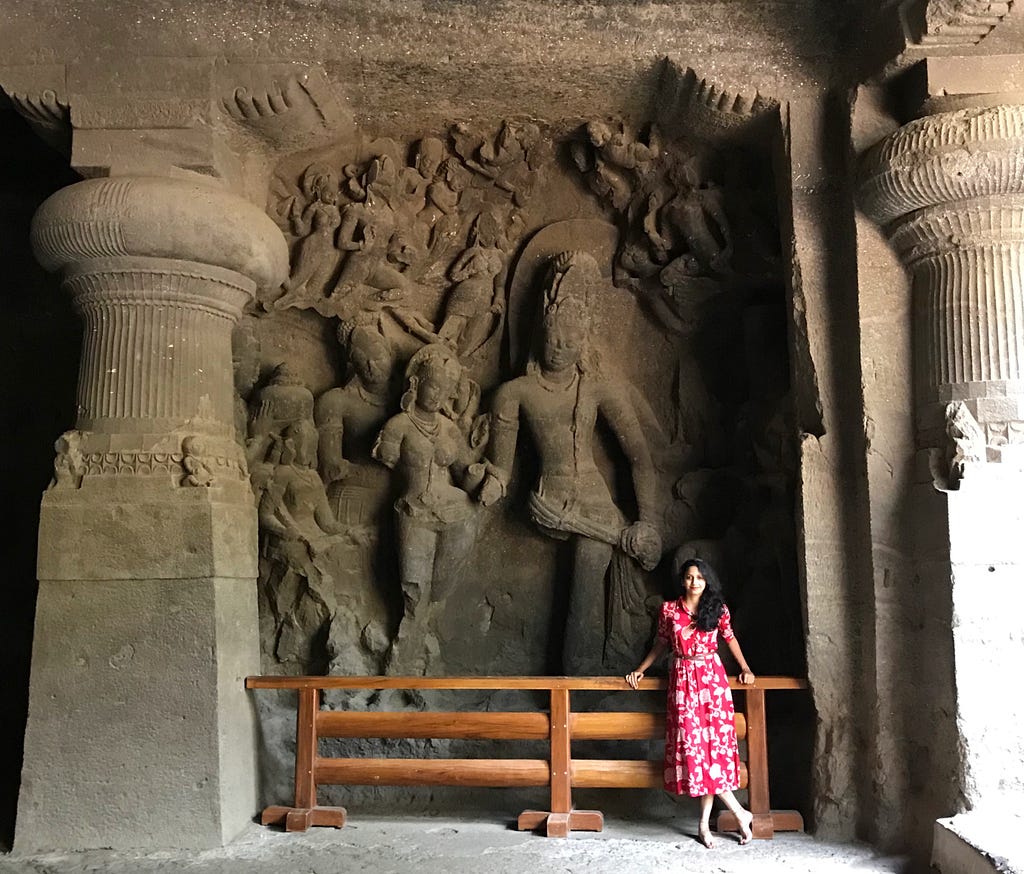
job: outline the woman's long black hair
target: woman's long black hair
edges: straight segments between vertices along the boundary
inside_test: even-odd
[[[698,558],[682,558],[678,555],[673,562],[673,590],[676,598],[684,597],[686,592],[682,577],[689,567],[695,567],[702,575],[706,583],[706,587],[699,600],[695,622],[698,630],[709,631],[717,627],[725,605],[721,584],[715,571],[708,563]]]

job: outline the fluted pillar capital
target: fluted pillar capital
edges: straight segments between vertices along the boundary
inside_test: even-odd
[[[152,176],[123,176],[87,180],[57,191],[38,210],[32,222],[32,245],[38,261],[49,270],[64,270],[98,258],[144,257],[188,261],[236,272],[255,286],[278,285],[288,273],[288,252],[282,233],[266,214],[246,200],[226,190],[194,180]]]
[[[241,481],[246,470],[235,442],[231,344],[231,329],[259,287],[278,285],[288,275],[288,247],[279,229],[262,211],[237,195],[197,180],[148,176],[124,176],[83,181],[57,192],[41,206],[32,222],[32,244],[38,260],[49,269],[58,271],[84,323],[76,428],[58,442],[56,486],[79,486],[88,477],[94,483],[128,477],[159,483],[206,485],[218,478]]]
[[[1024,105],[999,105],[980,109],[967,109],[919,118],[903,126],[868,151],[861,162],[860,204],[864,211],[882,226],[890,226],[893,222],[918,210],[933,207],[946,207],[975,199],[1024,194]]]
[[[1004,460],[1024,450],[1024,105],[1000,105],[935,114],[906,124],[866,153],[861,162],[860,203],[865,212],[881,225],[913,277],[914,300],[915,395],[919,443],[926,447],[941,447],[953,436],[959,451]],[[971,424],[973,447],[965,449],[964,422]]]

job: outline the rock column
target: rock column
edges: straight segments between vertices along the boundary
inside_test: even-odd
[[[1019,806],[1024,799],[1024,776],[1006,764],[1024,759],[1024,705],[1000,683],[1024,660],[1024,642],[1020,638],[1019,587],[1024,567],[1024,342],[1024,105],[993,105],[930,115],[910,122],[873,148],[863,159],[862,206],[884,228],[913,277],[916,414],[918,447],[930,456],[930,471],[945,506],[928,521],[918,513],[918,573],[949,576],[949,626],[927,630],[936,654],[947,650],[951,638],[953,661],[948,672],[956,687],[955,727],[963,765],[959,789],[965,808]],[[921,675],[908,664],[907,683]],[[927,667],[930,656],[927,643],[920,657]]]
[[[287,274],[287,245],[273,222],[252,204],[207,182],[160,177],[124,176],[85,181],[58,192],[41,206],[33,222],[33,247],[42,265],[58,271],[84,322],[76,427],[58,439],[54,479],[42,500],[38,564],[39,583],[25,756],[15,842],[17,852],[98,847],[214,847],[235,836],[257,810],[254,722],[241,679],[260,668],[256,600],[257,522],[243,454],[234,438],[231,330],[258,286],[280,283]]]
[[[948,404],[959,401],[981,426],[993,457],[1017,456],[1024,434],[1024,106],[996,106],[990,108],[943,113],[912,121],[875,147],[865,158],[862,203],[866,212],[885,227],[894,246],[914,276],[916,405],[919,442],[925,448],[945,445]]]

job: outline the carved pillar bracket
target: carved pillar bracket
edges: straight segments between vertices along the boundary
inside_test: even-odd
[[[925,116],[904,126],[865,154],[862,165],[861,205],[882,226],[913,276],[916,398],[919,440],[924,447],[941,447],[951,426],[954,403],[962,419],[964,407],[981,426],[989,459],[1010,460],[1010,446],[1024,441],[1024,106],[1004,105]]]
[[[181,461],[191,454],[195,464],[232,468],[237,480],[245,471],[233,438],[231,329],[258,287],[279,284],[287,275],[287,246],[278,228],[257,207],[227,191],[192,180],[137,176],[88,180],[59,191],[44,203],[33,220],[32,241],[37,258],[48,269],[59,270],[85,325],[79,382],[76,451],[80,451],[80,475],[172,473],[182,479]]]

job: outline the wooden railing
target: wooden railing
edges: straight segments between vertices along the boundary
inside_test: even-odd
[[[289,831],[303,831],[314,825],[342,827],[347,819],[345,808],[317,806],[317,786],[328,784],[355,785],[430,785],[490,787],[550,787],[550,811],[526,810],[518,817],[519,830],[532,830],[544,825],[547,836],[566,836],[571,830],[600,831],[604,825],[601,811],[573,809],[572,788],[660,788],[663,784],[663,761],[573,759],[571,743],[580,740],[643,740],[664,738],[664,713],[634,712],[573,712],[569,703],[571,691],[619,691],[629,689],[619,677],[301,677],[255,676],[246,679],[246,689],[298,690],[294,806],[269,806],[262,813],[262,824],[281,824]],[[322,689],[483,690],[549,691],[550,712],[382,712],[321,710]],[[741,788],[747,788],[755,838],[771,838],[775,831],[803,831],[803,819],[797,811],[774,811],[770,809],[765,713],[765,691],[806,689],[806,681],[789,677],[760,677],[752,687],[730,679],[730,688],[744,692],[745,705],[736,711],[737,736],[747,742],[747,761],[741,764]],[[537,740],[549,743],[548,759],[321,758],[318,741],[325,738],[395,738]],[[718,817],[719,830],[736,830],[736,819],[728,811]],[[665,690],[665,680],[641,680],[640,690]]]

